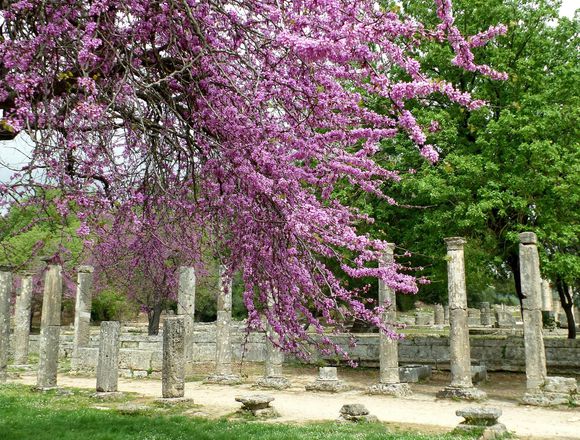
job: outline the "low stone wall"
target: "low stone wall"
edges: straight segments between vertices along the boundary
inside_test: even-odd
[[[154,336],[133,332],[131,328],[124,328],[120,338],[120,374],[126,377],[160,376],[162,361],[162,334]],[[522,335],[471,335],[471,359],[483,362],[490,371],[506,371],[521,372],[525,371],[524,347]],[[429,364],[441,369],[447,369],[449,360],[448,336],[439,336],[414,335],[407,337],[399,342],[399,363],[410,363]],[[549,372],[580,375],[580,340],[546,337],[545,341],[546,355]],[[235,325],[232,334],[233,359],[238,362],[242,359],[251,362],[263,362],[265,354],[265,336],[261,333],[246,334],[242,325]],[[362,366],[378,366],[378,334],[355,334],[356,347],[350,349],[348,336],[337,335],[332,338],[349,352],[352,358]],[[194,329],[193,359],[200,363],[212,363],[215,359],[215,323],[196,323]],[[89,346],[80,350],[80,369],[94,372],[97,363],[99,338],[98,327],[93,327]],[[73,338],[71,331],[63,331],[61,337],[61,357],[71,357]],[[31,353],[38,353],[38,335],[32,335],[30,343]],[[324,360],[335,363],[337,359],[322,359],[318,356],[313,356],[312,363]]]

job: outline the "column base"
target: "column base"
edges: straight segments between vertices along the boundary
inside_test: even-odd
[[[233,385],[237,385],[242,383],[242,380],[240,376],[235,374],[215,374],[207,377],[203,382],[205,384]]]
[[[158,398],[154,400],[155,403],[160,404],[164,406],[171,406],[183,404],[194,404],[194,399],[183,397],[161,397],[163,398]]]
[[[485,392],[474,387],[462,387],[448,386],[436,393],[436,397],[443,399],[456,399],[463,400],[478,401],[487,399],[487,396]]]
[[[367,388],[367,394],[376,395],[390,395],[396,397],[406,397],[412,395],[411,389],[407,383],[393,383],[389,384],[385,383],[380,383],[371,386]]]
[[[577,384],[575,378],[555,377],[547,377],[538,390],[530,390],[522,397],[522,403],[529,405],[547,407],[551,406],[570,405],[576,405],[580,404],[580,397],[577,393]]]
[[[349,391],[350,387],[339,380],[324,380],[318,379],[314,382],[305,386],[306,391],[323,392],[337,393],[338,392]]]
[[[291,385],[290,381],[286,378],[282,376],[269,376],[265,377],[262,377],[257,380],[254,386],[260,388],[273,389],[280,390],[289,388]]]

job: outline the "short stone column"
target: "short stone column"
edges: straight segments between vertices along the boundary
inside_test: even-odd
[[[13,283],[12,268],[7,266],[0,266],[0,383],[6,382],[8,374],[7,371],[10,340],[10,301],[13,288]]]
[[[241,377],[233,373],[232,366],[231,333],[232,307],[232,282],[225,276],[226,270],[225,266],[220,266],[219,288],[217,302],[216,339],[216,372],[205,380],[205,383],[226,384],[231,385],[241,383]]]
[[[118,390],[118,374],[120,338],[121,327],[119,321],[102,321],[100,328],[100,335],[97,371],[96,389],[98,393],[116,393]]]
[[[484,326],[489,326],[493,325],[493,323],[490,303],[488,302],[484,302],[480,303],[480,309],[481,325]]]
[[[45,272],[40,334],[39,345],[39,362],[37,380],[37,389],[44,390],[56,388],[57,384],[57,375],[59,348],[59,343],[61,320],[61,305],[63,289],[62,274],[62,267],[58,264],[53,263],[49,260],[45,260],[48,264]]]
[[[92,303],[92,289],[94,268],[92,266],[84,265],[78,268],[76,297],[75,304],[74,332],[73,341],[73,351],[71,361],[71,370],[78,370],[79,348],[88,346],[90,338],[90,323]]]
[[[437,393],[437,398],[456,398],[470,400],[480,400],[486,398],[486,394],[472,385],[469,332],[467,321],[467,299],[465,279],[464,252],[465,239],[459,237],[445,238],[447,249],[448,273],[448,286],[450,317],[450,333],[449,337],[450,349],[451,384]]]
[[[166,318],[163,324],[163,351],[162,374],[162,398],[167,399],[180,398],[184,397],[185,373],[185,317],[181,316]]]
[[[552,291],[552,287],[548,280],[542,280],[542,287],[541,291],[542,295],[542,311],[553,311]]]
[[[33,272],[20,273],[20,286],[16,293],[15,310],[14,341],[14,364],[22,366],[28,364],[29,342],[31,315],[31,309],[33,289]]]
[[[444,307],[440,304],[436,304],[434,307],[434,324],[437,325],[443,325],[445,324]]]
[[[348,390],[351,388],[338,379],[337,368],[335,367],[319,367],[319,375],[317,379],[313,382],[305,386],[306,391],[319,391],[335,393]]]
[[[184,355],[185,369],[189,374],[192,370],[193,354],[194,343],[193,339],[193,335],[195,307],[196,283],[195,267],[180,266],[178,272],[178,294],[177,315],[183,317],[184,323],[184,333],[183,337],[184,343]]]
[[[280,390],[290,387],[290,382],[283,374],[284,353],[271,341],[277,337],[277,336],[270,323],[266,321],[265,351],[264,376],[258,379],[256,383],[256,387],[271,389],[276,389]],[[268,294],[268,306],[271,310],[275,306],[273,296]]]
[[[398,359],[398,339],[394,339],[380,331],[379,338],[379,351],[380,373],[379,383],[371,386],[366,390],[370,394],[380,394],[401,397],[410,395],[411,391],[408,383],[400,383]],[[396,322],[396,296],[395,291],[386,284],[383,280],[379,279],[378,295],[379,297],[379,306],[385,307],[385,311],[382,316],[383,323],[390,324]],[[394,263],[394,252],[395,244],[389,242],[385,251],[379,263],[381,267],[391,267]]]

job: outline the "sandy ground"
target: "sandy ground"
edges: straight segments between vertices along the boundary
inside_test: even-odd
[[[289,372],[293,385],[289,390],[262,392],[276,396],[273,405],[281,415],[276,422],[297,423],[336,419],[343,403],[362,403],[382,421],[404,428],[410,427],[430,432],[449,432],[463,419],[455,415],[455,410],[472,405],[468,403],[436,399],[434,394],[448,382],[448,373],[437,373],[428,383],[412,385],[414,396],[404,399],[365,395],[363,390],[376,379],[377,370],[346,370],[342,378],[355,388],[351,391],[338,394],[310,393],[304,391],[304,385],[315,378],[315,368],[300,368]],[[523,394],[525,377],[520,374],[494,374],[482,388],[490,398],[484,405],[502,408],[503,414],[500,421],[521,439],[580,439],[580,408],[558,409],[546,409],[519,405],[516,399]],[[208,417],[217,417],[229,414],[239,409],[240,405],[234,400],[234,396],[255,393],[251,385],[258,371],[246,371],[246,384],[235,386],[204,385],[199,381],[186,382],[185,396],[194,399],[195,403],[202,405],[200,412]],[[153,379],[119,379],[119,391],[138,393],[146,397],[161,397],[161,381]],[[94,389],[96,379],[59,374],[59,386]],[[31,373],[14,380],[21,383],[33,385],[36,379]]]

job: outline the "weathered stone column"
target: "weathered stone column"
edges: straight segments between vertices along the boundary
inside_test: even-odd
[[[541,278],[540,273],[539,257],[537,249],[537,236],[531,232],[522,232],[520,236],[520,245],[519,252],[521,288],[523,299],[524,344],[525,349],[527,388],[528,392],[536,392],[544,383],[547,375],[545,351],[542,330],[542,318],[541,314],[542,304]]]
[[[542,302],[542,311],[553,311],[552,294],[552,288],[548,280],[542,280],[541,288]]]
[[[7,378],[7,369],[9,352],[10,338],[10,301],[12,292],[13,284],[12,268],[5,266],[0,266],[0,383],[6,382]]]
[[[450,349],[451,384],[436,394],[438,398],[457,398],[469,400],[480,400],[486,398],[486,393],[473,387],[471,373],[471,366],[469,332],[467,321],[467,299],[465,279],[464,252],[465,239],[458,237],[445,238],[447,249],[448,273],[448,286],[450,317],[450,333],[449,337]]]
[[[185,369],[189,374],[192,370],[193,354],[193,333],[195,308],[196,278],[194,267],[181,266],[178,273],[179,277],[178,282],[178,299],[177,314],[183,317],[184,321],[184,349]]]
[[[489,302],[482,302],[481,304],[480,302],[480,307],[481,325],[484,326],[490,326],[493,324],[492,319],[491,307]]]
[[[444,323],[445,325],[449,325],[449,315],[450,315],[449,311],[449,307],[450,306],[446,305],[444,307]]]
[[[216,370],[215,374],[208,377],[205,382],[207,383],[230,384],[237,384],[241,382],[240,376],[233,373],[232,368],[231,333],[232,307],[232,285],[231,280],[228,280],[225,275],[226,270],[224,266],[220,266],[219,287],[217,305],[216,336]]]
[[[440,304],[436,304],[434,307],[434,324],[437,325],[444,325],[445,321],[444,311],[444,307]]]
[[[31,308],[33,288],[33,273],[29,272],[21,273],[20,288],[16,292],[15,311],[14,342],[14,363],[17,365],[28,365],[29,341],[31,314]]]
[[[44,283],[44,290],[42,307],[41,326],[39,344],[39,362],[37,380],[37,388],[42,390],[55,388],[57,385],[57,375],[61,318],[61,305],[63,289],[62,276],[62,267],[49,260],[46,260],[48,264],[45,274]]]
[[[181,316],[166,318],[163,324],[163,352],[162,375],[162,398],[180,398],[184,397],[185,372],[185,347],[184,343],[185,339],[185,317]]]
[[[99,351],[97,369],[96,391],[100,393],[116,393],[118,390],[118,373],[120,338],[121,327],[119,321],[102,321],[100,328],[100,332]]]
[[[74,326],[73,350],[71,362],[71,366],[72,370],[78,370],[79,348],[88,346],[90,338],[90,322],[92,303],[92,292],[93,274],[94,268],[91,266],[85,265],[78,268]]]
[[[380,331],[379,338],[379,351],[380,373],[379,384],[370,386],[367,391],[370,394],[383,394],[401,397],[410,395],[411,391],[407,383],[400,383],[398,359],[398,340],[392,338]],[[395,291],[388,286],[383,280],[379,279],[379,305],[386,308],[381,319],[385,323],[396,323],[396,296]],[[394,263],[394,252],[395,244],[389,243],[379,263],[381,267],[391,267]]]
[[[284,353],[279,350],[272,341],[277,336],[271,325],[267,321],[266,325],[265,346],[265,361],[264,365],[265,369],[264,376],[257,380],[256,385],[261,388],[276,389],[280,390],[288,388],[290,385],[290,381],[284,377],[283,372]],[[271,309],[275,306],[273,297],[270,293],[267,298],[268,302],[268,308]]]

